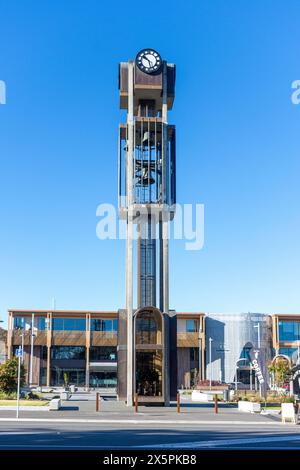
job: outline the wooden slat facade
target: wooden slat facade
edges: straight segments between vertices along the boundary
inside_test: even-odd
[[[40,346],[47,346],[47,351],[46,356],[44,351],[43,367],[47,369],[46,380],[48,387],[50,384],[51,360],[51,346],[81,346],[86,347],[86,380],[89,384],[90,348],[96,346],[110,346],[117,347],[118,343],[118,336],[117,332],[91,331],[91,323],[93,319],[118,319],[118,312],[112,311],[95,311],[91,312],[77,311],[67,311],[57,310],[53,311],[43,310],[9,310],[8,334],[7,338],[8,346],[8,356],[11,357],[13,346],[18,346],[22,344],[22,330],[13,330],[14,317],[21,317],[32,318],[33,312],[36,317],[45,317],[47,320],[48,329],[41,331],[36,330],[33,342],[34,346],[34,368],[38,368],[41,360],[39,351],[41,351]],[[205,370],[204,358],[205,342],[205,322],[203,313],[192,313],[180,312],[175,316],[179,319],[196,319],[199,324],[199,331],[191,333],[187,332],[177,332],[177,343],[179,375],[182,381],[182,370],[184,364],[188,367],[186,361],[182,361],[179,357],[186,357],[189,353],[189,348],[198,348],[201,350],[202,370],[202,378],[204,378]],[[83,331],[52,331],[52,322],[54,318],[82,318],[86,319],[86,329]],[[25,356],[30,355],[31,337],[31,331],[27,329],[24,333]],[[137,349],[151,349],[153,345],[137,345]],[[34,382],[39,381],[39,372],[35,371],[33,375]],[[158,346],[154,340],[155,348],[159,349],[163,346]],[[26,363],[29,363],[29,359],[26,359]]]

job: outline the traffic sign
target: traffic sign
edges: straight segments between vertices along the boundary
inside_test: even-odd
[[[17,349],[15,353],[16,357],[18,357],[22,358],[23,356],[23,350],[21,347]]]

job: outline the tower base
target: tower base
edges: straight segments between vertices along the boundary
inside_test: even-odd
[[[175,311],[172,311],[167,314],[162,314],[158,309],[151,307],[145,307],[134,312],[133,328],[134,334],[133,355],[133,388],[132,393],[133,399],[137,395],[139,404],[158,406],[168,406],[172,400],[176,400],[177,390],[177,324]],[[117,348],[118,356],[118,366],[117,371],[118,383],[117,387],[118,399],[121,401],[126,401],[128,396],[127,385],[127,315],[126,310],[119,310],[118,335],[118,344]],[[154,319],[157,318],[158,329],[155,329]]]

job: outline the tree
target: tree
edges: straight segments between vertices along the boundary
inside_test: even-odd
[[[275,385],[278,387],[283,387],[284,384],[288,382],[291,376],[291,372],[290,367],[286,360],[282,360],[278,359],[279,360],[275,361],[268,366],[268,370],[273,374],[274,378]]]
[[[18,359],[15,357],[6,361],[4,364],[0,365],[0,391],[10,394],[8,393],[16,392],[17,388],[18,372]],[[20,386],[23,386],[25,382],[25,367],[21,364],[20,382]]]

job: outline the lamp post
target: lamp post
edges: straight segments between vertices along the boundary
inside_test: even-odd
[[[212,366],[211,355],[212,357],[211,350],[211,344],[213,340],[210,336],[209,341],[209,356],[210,372],[210,389],[211,391],[212,381]]]
[[[29,386],[33,385],[32,384],[33,378],[33,360],[34,342],[34,337],[36,336],[32,331],[31,334],[31,344],[30,361],[30,369]]]
[[[237,374],[239,367],[236,362],[235,373],[235,391],[237,394],[237,387],[238,389],[237,380]]]

